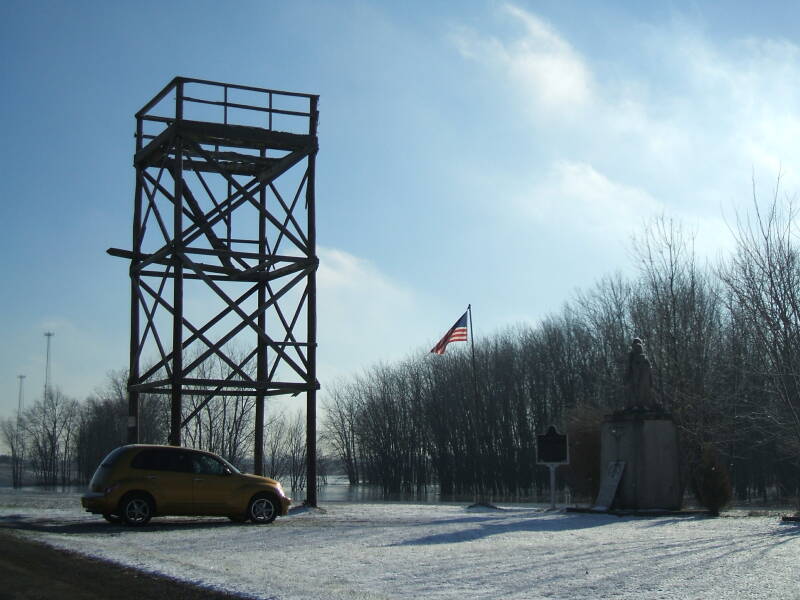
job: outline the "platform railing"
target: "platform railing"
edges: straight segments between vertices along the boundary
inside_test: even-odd
[[[318,96],[314,95],[182,77],[175,77],[157,94],[136,113],[137,123],[137,144],[139,149],[174,122],[190,118],[193,112],[202,116],[193,120],[229,125],[255,126],[273,131],[285,131],[301,134],[316,134],[316,107]],[[173,94],[174,101],[167,100]],[[237,96],[247,97],[241,101]]]

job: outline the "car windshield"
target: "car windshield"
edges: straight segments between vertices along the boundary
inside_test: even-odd
[[[234,473],[241,473],[239,469],[238,469],[229,462],[223,458],[221,457],[217,457]]]

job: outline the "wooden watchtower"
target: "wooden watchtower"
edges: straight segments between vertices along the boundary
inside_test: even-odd
[[[316,506],[316,367],[317,326],[316,321],[315,159],[317,152],[318,96],[176,77],[136,114],[135,191],[131,250],[109,249],[108,253],[130,260],[131,317],[128,441],[138,442],[139,395],[144,393],[169,395],[171,402],[170,444],[181,445],[181,429],[216,395],[255,396],[254,471],[263,473],[264,400],[267,396],[306,394],[307,404],[308,503]],[[209,378],[203,366],[210,359],[225,366],[227,375]],[[182,404],[186,395],[203,397],[190,414]]]

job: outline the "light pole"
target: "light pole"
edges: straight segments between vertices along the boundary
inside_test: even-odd
[[[16,426],[15,439],[12,451],[12,485],[15,487],[21,487],[22,483],[23,455],[21,432],[21,422],[23,403],[23,384],[26,376],[23,374],[18,375],[19,383],[18,408]]]
[[[51,344],[51,339],[55,334],[52,332],[45,332],[44,335],[47,339],[46,348],[46,365],[45,370],[44,391],[44,395],[43,399],[46,403],[49,388],[50,386],[50,366]]]
[[[17,434],[19,433],[19,429],[22,412],[23,404],[23,384],[27,375],[21,374],[17,376],[19,380],[18,406],[17,419]]]

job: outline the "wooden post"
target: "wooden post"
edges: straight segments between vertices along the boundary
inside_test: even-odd
[[[265,395],[263,389],[259,389],[256,396],[255,417],[254,462],[253,470],[256,475],[264,475],[264,412]],[[267,259],[266,228],[266,213],[267,209],[266,194],[266,184],[260,184],[259,201],[260,210],[259,217],[258,260],[262,263]],[[265,382],[268,376],[267,369],[267,345],[259,335],[257,341],[257,382]],[[258,317],[258,331],[266,334],[266,315],[263,310],[259,310]],[[257,299],[259,307],[263,307],[266,301],[266,286],[260,286],[257,293]],[[261,149],[260,155],[263,159],[267,153]]]
[[[130,297],[131,310],[130,317],[129,367],[128,378],[128,406],[127,443],[139,443],[139,391],[130,388],[139,381],[139,365],[140,315],[139,307],[140,285],[138,266],[140,261],[142,237],[141,230],[143,193],[141,168],[137,166],[136,171],[134,210],[132,233],[132,247],[133,255],[131,260],[130,271],[131,282]],[[143,124],[141,118],[137,118],[136,151],[140,151],[142,147]]]
[[[317,330],[316,297],[316,268],[308,274],[307,323],[308,348],[307,397],[307,494],[306,503],[311,506],[318,506],[317,492],[316,395],[317,375],[316,370]],[[308,240],[308,257],[316,257],[315,196],[315,152],[309,155],[307,184],[306,189]],[[314,96],[310,100],[310,135],[316,137],[318,113],[318,97]]]
[[[172,250],[173,280],[172,376],[171,395],[171,422],[169,444],[176,446],[181,446],[183,358],[183,265],[181,254],[185,247],[182,239],[183,225],[183,142],[181,136],[178,132],[174,139],[175,161],[173,169],[174,187],[173,210],[173,246]],[[183,82],[179,80],[176,86],[176,127],[181,123],[183,108]]]

